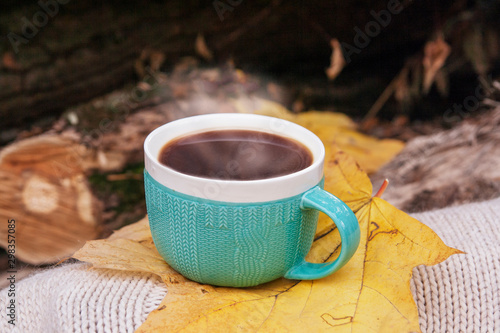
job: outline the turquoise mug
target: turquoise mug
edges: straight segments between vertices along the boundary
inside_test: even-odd
[[[145,187],[147,210],[151,231],[156,248],[168,264],[187,278],[202,283],[221,286],[242,287],[254,286],[282,277],[293,279],[319,279],[334,273],[348,262],[358,248],[360,237],[358,220],[348,206],[336,197],[322,189],[325,149],[320,139],[310,131],[294,123],[276,118],[251,114],[208,114],[185,118],[168,123],[150,133],[144,142],[145,160]],[[167,142],[190,134],[225,129],[239,129],[266,132],[299,141],[309,149],[312,155],[312,163],[309,167],[293,173],[272,178],[252,180],[232,180],[205,178],[183,174],[160,163],[158,157],[161,149]],[[319,212],[325,212],[334,222],[341,236],[341,250],[337,260],[325,263],[309,263],[305,258],[311,247],[315,234]]]

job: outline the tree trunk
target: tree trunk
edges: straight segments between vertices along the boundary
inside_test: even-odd
[[[134,64],[144,50],[153,49],[163,53],[166,60],[164,69],[173,64],[182,56],[203,55],[210,61],[223,61],[230,58],[239,66],[245,66],[254,70],[270,70],[277,73],[321,74],[328,65],[330,57],[330,38],[336,38],[355,47],[357,28],[364,30],[367,22],[376,20],[367,10],[361,10],[358,3],[318,0],[306,3],[299,2],[263,1],[257,3],[244,1],[233,7],[222,0],[208,3],[173,1],[140,5],[133,2],[112,2],[106,5],[92,6],[92,2],[73,2],[59,6],[57,13],[43,26],[30,35],[25,28],[34,22],[36,14],[45,12],[38,4],[24,7],[7,7],[0,28],[7,37],[0,46],[0,106],[1,128],[20,125],[27,120],[53,113],[59,114],[65,108],[111,91],[135,79]],[[382,30],[383,36],[370,38],[360,52],[348,55],[359,71],[366,59],[376,59],[378,66],[385,55],[397,52],[401,59],[388,72],[397,72],[404,61],[404,56],[414,52],[416,43],[422,45],[435,28],[427,20],[440,9],[447,8],[448,1],[437,3],[427,0],[406,4],[404,8],[389,17],[390,25]],[[204,36],[213,60],[194,45],[198,35]],[[376,11],[387,10],[387,1],[365,3],[366,8]],[[215,4],[225,3],[224,10]],[[447,12],[458,10],[454,7]]]

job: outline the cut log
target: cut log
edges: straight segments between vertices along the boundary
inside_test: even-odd
[[[35,264],[54,261],[70,254],[87,240],[97,237],[102,208],[99,201],[93,197],[82,171],[87,167],[84,163],[76,163],[77,154],[88,154],[88,150],[83,146],[71,140],[52,135],[45,135],[25,140],[4,149],[0,155],[0,178],[2,185],[0,192],[0,215],[2,220],[11,219],[16,220],[16,257],[25,262]],[[6,247],[7,237],[7,229],[3,227],[0,231],[0,245]]]
[[[397,207],[407,212],[417,212],[440,208],[465,203],[486,200],[500,196],[500,106],[493,110],[461,124],[453,129],[432,135],[419,137],[412,139],[398,156],[372,176],[375,186],[385,178],[390,179],[390,184],[383,197]]]

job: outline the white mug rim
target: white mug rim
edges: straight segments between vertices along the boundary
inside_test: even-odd
[[[182,118],[165,124],[152,131],[144,141],[145,168],[152,178],[162,185],[172,190],[195,197],[217,201],[242,203],[274,201],[291,197],[298,195],[317,185],[323,179],[323,167],[325,150],[322,142],[315,134],[303,127],[287,120],[261,115],[237,113],[213,113]],[[277,177],[253,180],[232,180],[198,177],[179,172],[162,164],[158,160],[159,147],[176,138],[183,136],[218,129],[245,129],[272,133],[299,141],[307,147],[313,155],[312,164],[306,168],[293,173]],[[268,128],[261,128],[262,124],[268,124]]]

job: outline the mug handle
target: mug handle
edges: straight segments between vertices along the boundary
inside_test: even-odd
[[[337,259],[333,262],[319,263],[311,263],[303,260],[288,270],[284,277],[289,279],[308,280],[323,278],[335,272],[347,263],[355,253],[360,243],[360,230],[358,220],[350,208],[343,202],[335,196],[317,186],[303,194],[300,205],[301,209],[316,209],[326,214],[333,220],[339,231],[341,239],[341,250]]]

